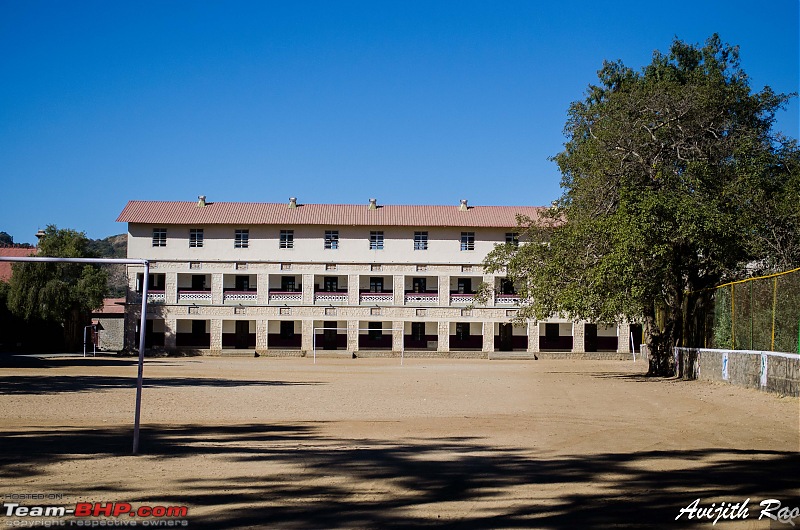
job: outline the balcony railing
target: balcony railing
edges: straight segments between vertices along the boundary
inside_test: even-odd
[[[360,303],[366,304],[383,303],[392,303],[394,299],[392,292],[361,292],[360,295]]]
[[[348,302],[348,292],[335,292],[319,291],[315,293],[315,302]]]
[[[450,293],[450,304],[473,304],[475,295],[471,293]]]
[[[164,290],[148,290],[148,303],[165,303],[166,299],[165,292]]]
[[[166,299],[164,290],[152,290],[148,289],[148,303],[165,303]],[[141,302],[142,296],[142,292],[136,292],[131,295],[134,302]]]
[[[520,296],[517,294],[495,294],[495,305],[505,305],[512,306],[520,305]]]
[[[436,292],[424,293],[406,292],[404,298],[404,304],[438,304],[438,293]]]
[[[298,291],[270,291],[269,296],[269,302],[302,302],[302,292]]]
[[[257,291],[237,291],[232,290],[228,291],[223,291],[223,302],[257,302]]]
[[[212,300],[212,296],[211,291],[178,290],[178,302],[192,302],[205,301],[209,302]]]

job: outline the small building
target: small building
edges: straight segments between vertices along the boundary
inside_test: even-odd
[[[4,246],[0,245],[0,257],[24,257],[35,256],[37,252],[37,247],[27,247],[15,245],[11,246]],[[7,282],[11,279],[13,262],[0,262],[0,281]]]
[[[124,346],[125,332],[125,298],[108,298],[104,300],[103,307],[92,312],[92,323],[96,329],[97,348],[101,351],[112,351],[117,352],[123,350]]]

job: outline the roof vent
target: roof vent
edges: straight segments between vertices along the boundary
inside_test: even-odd
[[[370,198],[369,201],[369,208],[370,210],[374,210],[377,209],[377,199],[373,198]]]
[[[461,199],[460,202],[459,210],[462,211],[467,211],[468,209],[468,200],[466,199]]]
[[[295,197],[290,197],[288,207],[291,208],[296,208],[297,206],[297,198]]]
[[[205,207],[206,205],[206,196],[204,195],[199,195],[198,197],[198,201],[197,206],[200,207]]]

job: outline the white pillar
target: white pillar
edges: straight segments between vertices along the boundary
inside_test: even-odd
[[[617,327],[618,331],[618,353],[631,353],[630,340],[630,335],[631,331],[629,322],[625,321],[626,322],[619,323]]]
[[[312,352],[314,344],[314,320],[303,320],[301,323],[301,349],[306,352],[310,354]],[[304,285],[303,290],[305,294],[305,283]]]
[[[528,341],[527,352],[531,353],[535,353],[539,352],[539,322],[535,320],[529,320],[527,324],[527,333]]]
[[[314,281],[314,274],[302,274],[302,305],[314,305],[314,292],[315,288]]]
[[[259,319],[260,320],[256,320],[256,351],[264,351],[268,350],[268,321]]]
[[[445,322],[440,321],[438,324],[438,329],[437,352],[450,352],[449,344],[449,340],[450,322],[445,321]]]
[[[450,306],[450,275],[444,276],[438,276],[438,305],[441,307],[445,307]]]
[[[174,350],[176,347],[176,338],[177,320],[174,318],[165,318],[164,322],[165,330],[165,341],[164,345],[166,350]]]
[[[483,351],[490,353],[495,351],[494,338],[494,322],[484,321],[482,330],[483,334]]]
[[[573,323],[572,331],[573,337],[573,343],[572,352],[579,353],[585,353],[585,329],[586,321],[577,321]]]
[[[359,320],[348,320],[346,325],[347,331],[347,351],[352,352],[358,351],[358,344],[359,332],[358,328]]]
[[[223,324],[221,319],[213,319],[209,321],[210,331],[210,350],[217,352],[222,351],[222,336]]]
[[[392,349],[394,352],[398,352],[402,351],[404,338],[403,336],[404,332],[404,321],[392,321]]]
[[[400,306],[404,305],[405,285],[405,277],[402,275],[393,275],[393,305]]]

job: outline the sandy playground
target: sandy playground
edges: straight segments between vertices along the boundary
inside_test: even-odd
[[[800,506],[800,408],[798,400],[720,384],[644,378],[645,362],[556,360],[510,361],[406,359],[403,367],[397,359],[320,359],[220,358],[175,358],[146,360],[140,456],[131,456],[136,359],[111,357],[10,360],[6,355],[0,367],[0,494],[5,502],[20,494],[60,494],[63,506],[85,501],[188,506],[189,528],[662,528],[771,528],[769,519],[756,520],[762,499],[778,498],[787,506]],[[749,519],[717,522],[674,517],[698,497],[700,506],[751,499]],[[3,526],[12,526],[12,518],[0,517]],[[774,522],[772,528],[792,528]]]

